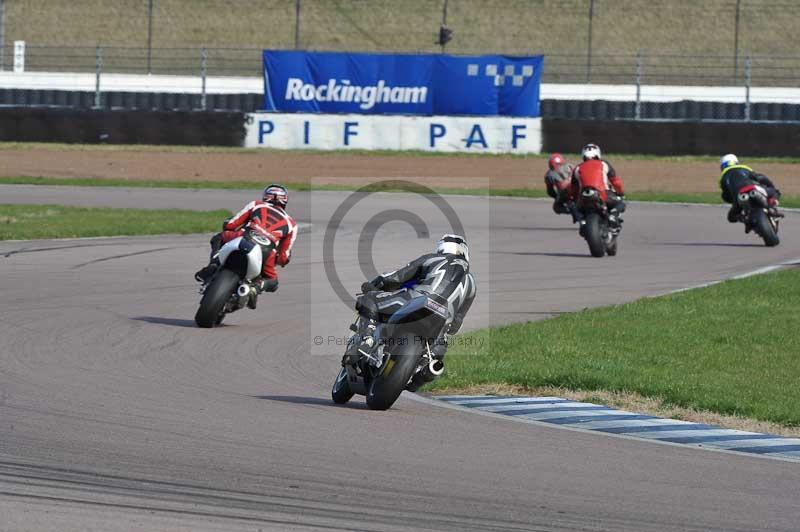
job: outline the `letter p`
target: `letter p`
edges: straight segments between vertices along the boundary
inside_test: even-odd
[[[429,143],[429,147],[434,148],[436,143],[436,139],[444,137],[446,133],[446,127],[442,124],[430,123]]]
[[[258,132],[259,138],[258,143],[263,145],[265,136],[270,135],[274,131],[275,127],[273,122],[268,120],[261,120],[258,124]]]

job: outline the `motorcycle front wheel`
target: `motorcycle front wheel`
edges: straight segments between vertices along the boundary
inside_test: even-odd
[[[202,328],[211,328],[221,323],[224,316],[223,312],[225,304],[233,293],[239,282],[239,276],[230,270],[222,269],[216,275],[204,292],[200,305],[195,316],[195,321],[198,326]]]
[[[332,396],[332,400],[337,404],[346,404],[354,395],[349,385],[347,369],[342,367],[339,372],[333,385],[331,394]]]

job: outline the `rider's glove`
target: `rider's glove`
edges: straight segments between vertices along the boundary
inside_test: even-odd
[[[363,293],[367,293],[376,289],[373,286],[370,282],[363,282],[361,286],[361,292]]]
[[[368,282],[363,283],[361,286],[362,293],[367,293],[373,291],[378,291],[384,286],[383,276],[379,276],[374,279]]]

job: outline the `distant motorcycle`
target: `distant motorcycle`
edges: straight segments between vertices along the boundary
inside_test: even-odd
[[[618,238],[621,230],[619,213],[609,210],[599,191],[591,187],[583,187],[577,201],[577,209],[581,216],[579,229],[579,233],[587,242],[592,257],[602,257],[606,254],[610,256],[616,256],[618,247]]]
[[[775,206],[771,206],[766,191],[761,185],[751,184],[741,188],[738,192],[737,203],[740,207],[739,216],[739,221],[745,224],[745,232],[755,231],[763,240],[767,247],[777,246],[780,242],[778,235],[779,225],[779,219],[784,216]]]
[[[391,407],[404,390],[413,391],[442,374],[444,366],[442,361],[434,357],[432,349],[449,320],[448,302],[433,294],[417,296],[397,310],[386,323],[380,323],[376,329],[377,351],[373,359],[362,355],[354,364],[345,364],[339,372],[332,387],[332,400],[338,404],[346,403],[356,394],[365,395],[367,404],[372,410],[385,410]],[[348,342],[346,353],[356,353],[361,339],[355,333]],[[352,324],[349,330],[357,332],[357,324]]]
[[[221,324],[225,315],[245,307],[249,303],[253,308],[258,291],[250,283],[262,273],[262,246],[274,245],[272,242],[252,232],[248,231],[244,236],[236,238],[225,244],[219,251],[218,257],[220,266],[208,282],[201,287],[202,298],[194,319],[198,327],[211,328]]]

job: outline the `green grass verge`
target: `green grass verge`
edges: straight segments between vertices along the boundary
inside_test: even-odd
[[[577,312],[542,321],[495,328],[470,333],[453,345],[447,357],[447,371],[428,390],[490,384],[507,384],[528,387],[551,386],[590,391],[602,390],[635,392],[674,405],[776,422],[788,426],[800,426],[800,336],[800,315],[795,307],[800,295],[800,270],[792,269],[657,298],[646,298],[627,304]]]
[[[93,178],[61,178],[14,176],[0,177],[0,184],[46,185],[53,186],[85,186],[192,189],[261,189],[263,182],[237,181],[172,181]],[[638,192],[627,195],[628,200],[680,203],[708,203],[713,204],[722,203],[718,193],[686,193]],[[519,188],[515,189],[461,188],[451,188],[433,187],[434,191],[441,194],[466,195],[484,195],[502,197],[515,197],[538,198],[546,197],[545,190],[539,189]],[[336,191],[352,191],[358,187],[351,185],[325,185],[287,182],[286,185],[293,191],[325,190]],[[415,189],[399,188],[387,182],[379,182],[367,187],[368,191],[383,192],[408,192],[415,191],[424,192],[429,189],[421,186]],[[800,208],[800,196],[784,196],[780,202],[783,207]]]
[[[270,152],[288,156],[295,155],[334,157],[361,156],[451,158],[473,158],[518,159],[537,161],[546,161],[549,157],[550,153],[532,154],[497,153],[436,152],[420,150],[364,150],[358,149],[342,150],[290,149],[251,148],[206,146],[181,146],[134,144],[81,144],[18,142],[0,142],[0,150],[38,150],[119,152],[174,153],[230,153],[256,156]],[[685,155],[665,156],[645,154],[627,154],[605,153],[609,160],[621,161],[698,162],[711,164],[710,175],[718,175],[719,155]],[[800,157],[748,157],[746,163],[751,164],[775,163],[782,164],[800,164]],[[579,153],[561,152],[570,161],[578,161],[581,157]]]
[[[56,205],[0,205],[0,240],[16,240],[129,235],[182,234],[209,232],[219,229],[221,221],[230,216],[230,212],[225,210],[209,211],[132,209],[88,208],[68,207]]]

